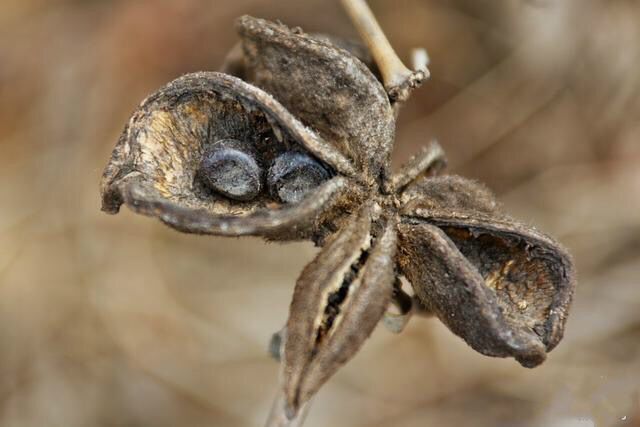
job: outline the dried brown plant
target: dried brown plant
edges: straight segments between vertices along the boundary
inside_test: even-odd
[[[115,214],[123,203],[137,213],[156,217],[171,227],[189,233],[230,236],[253,235],[279,241],[308,239],[323,248],[297,279],[283,340],[282,368],[283,386],[282,413],[276,412],[272,419],[294,420],[311,397],[345,363],[353,357],[392,305],[401,308],[394,325],[400,331],[412,312],[432,313],[477,351],[490,356],[513,357],[526,367],[538,366],[561,339],[575,285],[574,267],[566,250],[549,237],[503,213],[491,192],[484,185],[458,176],[440,175],[446,162],[441,148],[435,141],[396,172],[391,171],[390,158],[395,139],[396,117],[402,104],[429,74],[423,60],[414,72],[403,66],[363,1],[345,0],[345,5],[371,54],[353,44],[322,36],[305,34],[301,29],[246,16],[236,21],[242,44],[231,53],[223,72],[194,73],[181,77],[147,98],[133,115],[113,153],[102,181],[103,210]],[[405,294],[400,283],[401,275],[411,283],[415,296]]]

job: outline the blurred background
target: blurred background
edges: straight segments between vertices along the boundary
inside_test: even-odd
[[[278,366],[265,352],[270,335],[284,324],[295,278],[316,251],[310,243],[268,244],[254,238],[226,239],[185,235],[124,209],[117,217],[101,214],[98,188],[101,172],[128,117],[146,95],[185,72],[218,69],[228,49],[237,41],[232,20],[243,13],[273,19],[311,31],[356,37],[337,0],[173,0],[4,0],[0,5],[0,427],[145,426],[259,426],[264,422],[277,382]],[[400,55],[407,59],[411,47],[426,46],[431,58],[432,79],[410,99],[398,123],[395,161],[399,164],[431,139],[437,137],[449,155],[451,171],[484,181],[495,190],[508,211],[557,237],[574,253],[580,282],[564,340],[541,367],[527,371],[512,360],[492,359],[475,353],[434,319],[415,319],[400,336],[379,327],[362,351],[324,387],[315,399],[305,426],[425,426],[640,426],[640,2],[629,0],[371,0],[371,6]]]

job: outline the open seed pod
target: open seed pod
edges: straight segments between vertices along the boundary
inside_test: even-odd
[[[552,350],[561,339],[575,284],[572,262],[567,252],[551,238],[500,213],[492,194],[481,185],[454,175],[421,180],[408,188],[404,194],[403,221],[399,228],[401,246],[398,263],[423,304],[431,310],[453,331],[479,352],[491,356],[514,357],[524,366],[533,368],[545,360],[547,352]]]
[[[334,40],[310,35],[283,25],[245,16],[236,23],[242,43],[228,58],[224,73],[196,73],[181,77],[147,98],[132,116],[113,153],[102,180],[103,210],[115,214],[123,203],[136,212],[152,216],[183,232],[233,236],[258,235],[275,240],[311,239],[322,249],[303,271],[296,284],[283,341],[277,348],[282,357],[282,411],[292,419],[323,384],[357,353],[398,295],[398,275],[403,274],[411,283],[421,307],[433,313],[474,349],[486,355],[515,358],[527,368],[540,364],[561,339],[575,283],[572,261],[564,249],[550,238],[502,214],[492,194],[483,186],[456,176],[435,176],[446,163],[442,149],[434,142],[397,172],[390,173],[389,159],[394,139],[395,115],[386,90],[352,47],[339,48]],[[401,311],[407,317],[413,309],[412,297]],[[407,83],[420,74],[410,74]]]
[[[295,118],[275,99],[260,89],[229,75],[211,72],[186,75],[172,82],[145,100],[134,114],[119,141],[104,174],[102,184],[103,210],[115,214],[122,203],[139,213],[157,217],[169,225],[185,232],[227,235],[262,235],[272,239],[299,239],[321,237],[323,227],[336,228],[331,224],[337,219],[327,212],[345,200],[347,184],[354,174],[352,163]],[[279,164],[278,183],[268,184],[269,170],[275,163]],[[267,189],[274,186],[289,186],[274,192]],[[280,157],[288,155],[291,161],[277,161]],[[305,167],[311,167],[311,173],[306,174]],[[306,191],[301,195],[290,191]],[[351,189],[349,198],[356,197]]]

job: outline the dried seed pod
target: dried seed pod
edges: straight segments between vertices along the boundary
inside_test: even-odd
[[[400,331],[413,311],[431,311],[478,352],[494,356],[512,356],[528,368],[539,364],[561,339],[575,284],[574,270],[568,253],[552,239],[502,214],[491,192],[479,184],[457,177],[434,177],[446,163],[442,150],[435,142],[392,176],[388,162],[394,136],[395,118],[385,89],[360,60],[335,44],[274,23],[244,16],[238,22],[243,50],[235,49],[226,68],[256,85],[222,73],[197,73],[179,78],[145,100],[132,117],[113,153],[102,180],[103,210],[115,214],[123,203],[138,213],[153,216],[181,231],[235,236],[251,234],[273,239],[311,239],[323,248],[298,278],[287,324],[282,363],[285,399],[289,417],[294,415],[328,378],[357,352],[392,302],[400,305],[400,318],[392,320],[392,328]],[[416,293],[410,304],[393,288],[401,271],[411,283]],[[271,165],[267,178],[269,191],[263,191],[261,166]],[[235,169],[224,169],[230,164],[241,165]],[[281,345],[272,348],[280,356]]]
[[[332,221],[339,220],[330,208],[344,198],[352,167],[349,161],[301,123],[267,93],[234,77],[218,73],[196,73],[179,78],[146,99],[132,117],[121,137],[103,176],[102,189],[104,211],[115,213],[123,202],[136,212],[157,217],[169,225],[187,232],[228,235],[256,234],[278,239],[322,238],[325,229],[335,229]],[[284,151],[295,149],[314,157],[339,174],[313,189],[307,197],[283,206],[267,192],[259,192],[255,179],[257,171],[253,165],[249,169],[250,191],[239,197],[235,197],[232,189],[214,185],[215,191],[211,191],[202,176],[201,163],[211,142],[231,139],[243,141],[242,146],[225,143],[225,150],[233,149],[237,156],[243,150],[255,150],[267,164]],[[250,198],[241,202],[232,198]]]
[[[238,19],[237,27],[243,42],[247,79],[272,94],[302,122],[316,130],[340,152],[351,160],[369,182],[377,181],[389,160],[395,131],[395,119],[387,94],[379,81],[363,63],[344,49],[338,48],[331,43],[288,28],[285,26],[247,16]]]
[[[487,355],[504,357],[513,355],[523,366],[532,367],[544,362],[547,352],[552,350],[562,338],[568,309],[575,285],[575,275],[570,257],[562,247],[550,238],[499,213],[493,196],[483,187],[473,182],[457,177],[441,177],[421,181],[407,190],[408,201],[403,210],[403,221],[399,228],[401,247],[399,265],[425,306],[434,311],[447,326],[476,350]]]
[[[353,216],[303,271],[295,287],[287,328],[284,365],[285,391],[291,416],[320,388],[320,386],[357,352],[382,317],[391,299],[395,277],[395,255],[397,239],[394,220],[386,220],[386,225],[376,233],[372,222],[379,220],[379,207],[370,205],[362,208],[358,214]]]
[[[205,146],[199,168],[199,174],[210,188],[234,200],[245,201],[254,199],[260,192],[262,188],[263,171],[257,161],[255,148],[250,143],[233,139],[223,139],[212,144]]]
[[[269,188],[273,195],[285,203],[296,203],[303,199],[308,192],[316,188],[323,182],[330,178],[328,171],[317,161],[305,153],[289,151],[282,154],[275,159],[269,170],[267,179]]]

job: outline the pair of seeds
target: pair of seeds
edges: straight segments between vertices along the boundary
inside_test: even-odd
[[[213,190],[231,199],[241,201],[247,201],[255,199],[262,191],[265,174],[256,150],[251,143],[234,139],[223,139],[205,147],[199,168],[200,174],[205,183]],[[266,175],[266,183],[271,196],[284,203],[297,203],[303,199],[308,192],[330,178],[329,172],[316,160],[306,153],[293,151],[285,151],[279,155],[271,162]]]

